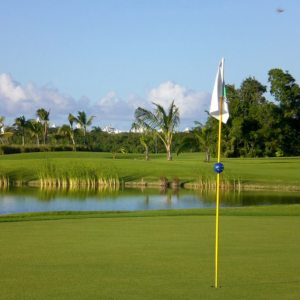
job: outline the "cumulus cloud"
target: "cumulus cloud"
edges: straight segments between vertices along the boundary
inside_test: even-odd
[[[134,112],[137,107],[141,106],[150,108],[148,101],[139,97],[137,94],[131,94],[124,100],[120,99],[117,95],[115,91],[110,91],[107,95],[100,100],[94,107],[93,111],[97,112],[103,120],[112,120],[133,121]]]
[[[148,101],[160,104],[165,108],[169,107],[170,103],[174,100],[175,106],[179,107],[179,111],[182,119],[191,119],[193,120],[206,119],[206,115],[205,110],[207,111],[210,100],[211,95],[205,92],[196,92],[192,90],[187,90],[186,86],[181,86],[170,80],[164,83],[163,83],[157,88],[153,89],[148,93],[147,98]]]
[[[2,115],[13,116],[18,116],[23,114],[27,115],[31,115],[35,113],[37,109],[42,108],[47,110],[51,109],[51,114],[62,115],[70,112],[79,107],[80,103],[85,102],[89,102],[85,99],[76,102],[70,95],[65,94],[61,94],[57,88],[49,86],[47,86],[40,88],[36,87],[33,83],[28,83],[25,88],[24,88],[7,73],[2,73],[0,76],[0,106]]]
[[[101,114],[102,118],[109,119],[114,119],[119,118],[124,119],[128,119],[130,112],[131,112],[130,107],[126,102],[117,97],[116,92],[112,91],[110,91],[107,95],[100,100],[95,106],[95,110],[100,114]]]
[[[167,109],[174,99],[175,105],[179,107],[182,123],[192,127],[194,120],[205,121],[207,116],[205,112],[209,107],[210,97],[208,93],[189,90],[184,86],[177,84],[170,80],[163,83],[147,92],[144,98],[134,93],[129,95],[126,99],[121,99],[114,90],[108,93],[96,103],[91,103],[89,99],[84,96],[80,99],[76,100],[69,95],[60,93],[58,89],[49,85],[40,88],[32,83],[27,83],[26,87],[23,88],[20,83],[14,80],[10,74],[4,73],[0,75],[0,103],[1,115],[8,117],[17,117],[24,114],[28,118],[33,118],[37,109],[42,108],[47,110],[51,109],[51,119],[62,124],[66,122],[68,114],[84,110],[87,114],[96,116],[95,123],[99,120],[102,126],[106,123],[115,124],[121,124],[129,128],[134,119],[134,112],[137,107],[141,107],[152,110],[154,107],[152,103],[157,103]]]
[[[161,84],[158,87],[151,90],[147,94],[145,98],[143,99],[136,94],[132,94],[127,97],[127,99],[123,100],[118,97],[114,91],[109,92],[107,95],[98,102],[95,109],[101,114],[104,119],[132,120],[135,109],[139,106],[148,109],[154,108],[153,103],[161,104],[166,110],[174,99],[175,105],[179,107],[180,114],[182,119],[191,120],[191,124],[195,120],[204,120],[207,116],[205,112],[208,108],[211,95],[204,92],[197,92],[192,90],[188,90],[185,86],[180,86],[172,81],[168,81]]]

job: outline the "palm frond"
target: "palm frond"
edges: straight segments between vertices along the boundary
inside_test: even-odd
[[[26,127],[26,123],[27,123],[25,116],[24,115],[15,119],[15,124],[14,122],[13,126],[17,126]]]
[[[58,129],[58,133],[62,135],[71,135],[73,132],[70,126],[65,124],[64,124]]]
[[[93,118],[97,117],[95,116],[91,116],[88,121],[87,120],[86,126],[90,126],[92,123]]]
[[[176,153],[177,155],[177,157],[180,153],[192,150],[199,150],[200,148],[200,144],[199,139],[195,136],[188,136],[184,138],[177,149]]]
[[[48,120],[49,122],[49,117],[51,109],[49,109],[49,111],[44,110],[46,109],[40,108],[42,109],[38,109],[36,112],[36,116],[41,118],[44,122],[45,124]]]
[[[14,134],[11,132],[7,132],[0,134],[1,139],[3,137],[10,137]]]
[[[70,113],[69,112],[68,120],[70,124],[71,128],[72,127],[74,122],[76,118]]]
[[[164,144],[167,150],[168,156],[168,160],[172,160],[171,149],[172,140],[174,131],[175,128],[179,125],[180,121],[179,109],[175,105],[173,100],[167,114],[164,108],[160,104],[152,103],[156,106],[153,112],[152,112],[140,107],[136,108],[135,115],[136,122],[149,130],[153,131],[161,140]]]
[[[28,123],[28,127],[29,131],[33,134],[33,136],[37,134],[41,134],[43,131],[43,125],[39,122],[34,121],[36,120],[30,120]]]
[[[135,117],[138,123],[153,130],[155,130],[158,128],[162,129],[161,128],[160,123],[156,115],[149,111],[143,108],[139,107],[138,107],[135,112]]]
[[[180,119],[179,108],[174,106],[173,111],[171,122],[171,130],[173,131],[179,127],[180,123]]]

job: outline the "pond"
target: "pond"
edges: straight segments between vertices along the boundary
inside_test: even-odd
[[[8,187],[10,188],[0,190],[0,215],[14,213],[52,211],[63,211],[67,210],[76,211],[115,211],[126,210],[130,211],[143,210],[177,209],[192,208],[215,208],[216,204],[216,193],[213,191],[205,191],[185,189],[174,190],[170,189],[161,190],[157,188],[122,188],[113,190],[105,189],[85,189],[83,188],[74,190],[68,189],[63,190],[54,188],[46,189],[35,187]],[[220,207],[233,207],[259,205],[286,204],[300,204],[300,192],[256,191],[238,191],[228,190],[226,191],[221,191],[220,202]]]

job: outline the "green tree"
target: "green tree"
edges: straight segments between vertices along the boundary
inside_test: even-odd
[[[113,144],[111,147],[110,153],[111,151],[113,158],[114,159],[115,159],[118,152],[119,153],[126,153],[126,151],[123,147],[119,147],[121,146],[117,144]]]
[[[278,122],[277,130],[279,131],[282,136],[282,142],[276,152],[281,152],[285,155],[299,155],[300,153],[300,88],[296,81],[288,71],[284,72],[279,69],[273,69],[268,72],[269,76],[268,80],[271,85],[270,92],[275,99],[278,103],[278,109],[276,113],[276,117]]]
[[[58,134],[60,135],[69,137],[72,141],[73,145],[75,145],[74,134],[74,132],[70,125],[67,125],[65,124],[61,126],[58,130]]]
[[[15,119],[15,124],[14,122],[13,126],[17,126],[21,128],[22,130],[22,144],[24,147],[25,143],[25,129],[28,125],[27,121],[24,115]]]
[[[260,114],[262,107],[266,102],[264,95],[268,89],[254,78],[250,77],[243,81],[240,88],[237,92],[239,97],[239,105],[236,105],[239,109],[235,111],[233,107],[236,103],[229,102],[231,105],[229,106],[233,108],[232,130],[229,135],[229,138],[232,139],[233,137],[238,138],[240,149],[240,155],[250,156],[251,157],[255,156],[260,155],[261,150],[257,146],[261,140],[261,136],[260,131],[263,125],[257,117]]]
[[[276,137],[277,131],[273,129],[276,124],[276,118],[273,117],[276,115],[276,105],[267,101],[264,95],[267,90],[267,88],[254,78],[250,77],[243,81],[239,89],[236,89],[234,85],[226,85],[227,95],[229,102],[230,117],[226,125],[222,129],[222,142],[221,147],[223,155],[227,157],[235,157],[244,156],[251,157],[267,155],[275,155],[276,149],[273,149],[277,143]],[[216,146],[218,142],[218,122],[213,118],[209,116],[206,126],[210,128],[212,132],[211,137],[212,146],[214,155],[216,152]]]
[[[1,139],[10,137],[14,134],[11,132],[5,132],[4,128],[4,124],[3,123],[5,119],[4,115],[3,117],[2,115],[0,118],[0,135],[1,141],[3,144],[3,140]]]
[[[69,113],[68,120],[70,124],[70,126],[73,130],[74,116],[73,115]]]
[[[41,108],[36,111],[36,116],[40,118],[43,122],[44,130],[44,145],[48,144],[47,143],[48,128],[50,119],[49,120],[50,111],[51,110],[47,111],[45,109]]]
[[[74,121],[75,122],[80,125],[81,128],[83,128],[84,136],[84,145],[86,142],[86,131],[87,127],[91,125],[92,123],[93,118],[95,118],[95,116],[91,116],[88,120],[88,118],[83,110],[82,112],[78,111],[78,116],[76,117],[70,114],[69,113],[69,118],[70,124],[72,121],[72,125]]]
[[[95,134],[100,133],[102,132],[102,130],[100,126],[93,126],[92,128],[92,132],[97,133]]]
[[[153,142],[153,131],[149,130],[149,128],[141,126],[143,125],[141,124],[139,124],[135,122],[132,125],[131,129],[132,129],[140,131],[141,132],[137,134],[141,135],[139,139],[141,144],[145,149],[145,160],[148,161],[149,161],[149,148],[150,146]]]
[[[285,118],[290,118],[294,120],[296,124],[299,124],[300,114],[300,88],[296,81],[288,71],[284,72],[279,69],[271,69],[268,74],[269,76],[268,81],[271,85],[270,93],[274,96],[275,100],[279,102],[279,106]]]
[[[40,145],[39,138],[40,135],[43,134],[43,125],[39,122],[35,120],[29,120],[27,124],[29,130],[31,134],[31,137],[36,137],[37,145]]]
[[[172,162],[172,148],[171,150],[173,136],[175,131],[180,123],[180,119],[179,108],[175,106],[174,102],[173,100],[167,112],[165,110],[161,105],[153,103],[156,107],[153,112],[147,110],[143,108],[139,107],[136,109],[135,114],[136,123],[140,124],[144,127],[156,133],[160,140],[164,143],[167,153],[167,159]]]
[[[190,135],[184,137],[179,146],[177,150],[177,155],[178,155],[183,152],[191,150],[194,151],[198,151],[202,149],[203,147],[206,153],[206,162],[210,162],[210,138],[211,128],[204,126],[199,122],[195,121],[195,122],[198,126],[194,127],[190,132]]]

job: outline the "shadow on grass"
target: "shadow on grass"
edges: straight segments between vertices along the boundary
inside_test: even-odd
[[[31,171],[25,171],[27,170],[19,169],[21,170],[17,170],[10,172],[7,173],[10,182],[16,182],[25,183],[29,181],[30,180],[34,180],[38,179],[36,175],[36,178],[34,178],[30,172]]]
[[[130,174],[131,175],[120,176],[120,181],[128,182],[131,183],[129,182],[141,181],[141,177],[140,175]],[[143,177],[147,177],[151,175],[152,174],[154,173],[149,172],[145,172],[143,175]]]

